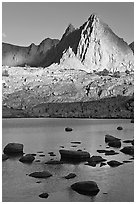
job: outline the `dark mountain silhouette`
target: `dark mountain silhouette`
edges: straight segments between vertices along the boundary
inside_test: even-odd
[[[59,41],[60,40],[54,39],[46,38],[48,39],[43,40],[39,45],[35,45],[33,42],[30,46],[26,47],[18,46],[10,44],[4,43],[2,43],[2,65],[15,66],[23,66],[27,65],[32,66],[39,66],[39,64],[46,56],[47,51],[53,47],[54,46],[56,46]]]

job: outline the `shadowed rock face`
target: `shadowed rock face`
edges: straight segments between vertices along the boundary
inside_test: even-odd
[[[48,50],[52,48],[51,47],[56,45],[56,44],[60,41],[56,39],[52,39],[48,38],[44,40],[38,45],[35,45],[33,42],[30,46],[26,47],[18,46],[10,44],[4,43],[2,43],[2,65],[15,66],[23,66],[27,65],[32,66],[39,66],[39,64],[45,57]]]
[[[130,45],[129,43],[129,46],[132,50],[134,54],[134,43],[133,41]]]

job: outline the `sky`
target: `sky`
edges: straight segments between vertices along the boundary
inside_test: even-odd
[[[46,38],[50,38],[61,39],[62,35],[69,24],[70,23],[76,28],[80,27],[89,17],[93,13],[97,13],[104,22],[108,24],[115,34],[124,39],[128,44],[134,41],[134,2],[2,2],[2,41],[13,44],[23,46],[28,46],[32,43],[35,43],[37,45]]]

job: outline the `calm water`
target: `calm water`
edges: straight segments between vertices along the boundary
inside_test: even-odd
[[[18,161],[18,158],[10,158],[2,163],[3,171],[3,201],[8,202],[51,202],[59,201],[68,202],[87,202],[91,201],[102,202],[134,202],[134,162],[125,164],[116,168],[112,168],[107,165],[102,167],[99,166],[99,164],[95,167],[88,166],[83,163],[77,164],[47,165],[43,164],[50,159],[60,159],[59,150],[61,149],[61,145],[67,149],[71,149],[75,150],[80,149],[89,151],[91,155],[100,155],[109,161],[113,159],[120,161],[128,160],[132,157],[121,153],[113,156],[106,156],[95,151],[98,149],[105,149],[106,145],[104,141],[105,134],[110,134],[120,138],[123,140],[128,139],[132,139],[134,136],[133,124],[128,120],[101,120],[79,119],[3,119],[3,147],[10,142],[18,142],[24,144],[24,153],[37,153],[36,159],[40,159],[40,163],[34,162],[31,164],[24,164]],[[94,197],[85,196],[77,193],[70,189],[70,185],[78,181],[82,181],[85,180],[94,180],[98,185],[101,191]],[[48,170],[54,175],[47,179],[38,179],[30,177],[26,175],[35,171],[41,171],[44,170]],[[67,180],[62,177],[72,172],[78,176],[73,179]],[[50,193],[47,199],[38,198],[38,195],[44,192]],[[65,132],[64,129],[67,125],[73,128],[73,132]],[[78,144],[77,147],[72,147],[71,141],[81,141],[81,144]],[[51,157],[47,152],[52,151],[57,155],[55,157]],[[38,151],[43,151],[46,157],[40,157]],[[116,129],[119,125],[123,127],[122,132]],[[41,180],[41,183],[35,183],[40,180]],[[121,146],[126,146],[123,142]],[[116,151],[120,152],[117,148]]]

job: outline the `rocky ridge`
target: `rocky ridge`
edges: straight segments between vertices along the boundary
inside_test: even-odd
[[[76,29],[70,24],[66,30],[60,41],[49,49],[44,46],[45,41],[41,42],[39,49],[46,51],[46,56],[41,63],[46,67],[17,67],[3,66],[2,74],[3,76],[3,105],[4,109],[19,109],[30,113],[32,109],[40,104],[55,103],[69,103],[97,101],[110,98],[114,98],[120,96],[131,98],[133,98],[134,90],[134,69],[133,64],[134,56],[132,51],[126,42],[125,42],[114,34],[110,28],[96,15],[92,14],[86,22],[78,29]],[[33,50],[38,49],[33,43],[30,48]],[[126,113],[126,115],[133,115],[129,109],[130,114]]]

